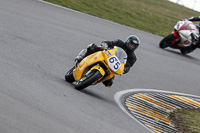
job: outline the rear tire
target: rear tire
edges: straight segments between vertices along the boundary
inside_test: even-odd
[[[161,41],[159,45],[161,49],[162,48],[163,49],[168,47],[168,46],[172,45],[172,41],[176,38],[173,34],[169,34],[168,36],[164,37]]]
[[[180,52],[185,55],[189,52],[187,52],[185,51],[187,50],[182,49],[184,50],[180,50]]]
[[[89,86],[90,85],[91,85],[96,82],[96,81],[102,77],[102,76],[100,72],[96,70],[92,70],[91,73],[91,75],[89,74],[91,76],[87,77],[84,81],[83,79],[85,76],[81,79],[79,80],[75,86],[75,87],[77,90],[81,90]]]
[[[73,76],[73,71],[75,68],[75,66],[69,70],[66,74],[65,76],[65,80],[70,83],[74,82],[75,80]]]
[[[185,55],[190,53],[194,51],[186,48],[185,49],[181,49],[180,52]]]

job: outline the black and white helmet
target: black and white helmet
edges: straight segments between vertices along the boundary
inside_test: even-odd
[[[130,35],[126,40],[125,44],[128,49],[133,51],[137,49],[140,43],[140,39],[136,36],[134,35]]]

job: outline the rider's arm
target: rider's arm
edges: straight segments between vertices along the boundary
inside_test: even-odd
[[[192,17],[185,20],[194,21],[200,21],[200,16],[198,17]]]
[[[128,56],[126,64],[124,69],[124,73],[123,74],[127,73],[127,71],[128,73],[130,69],[136,61],[137,59],[134,53],[132,52],[133,53],[128,53]]]
[[[106,43],[107,44],[109,48],[113,48],[114,46],[123,47],[123,43],[124,45],[123,41],[122,41],[118,39],[119,40],[109,41],[102,41],[102,43]]]
[[[103,49],[95,44],[93,43],[89,44],[87,47],[87,51],[85,55],[86,56],[87,56],[98,51],[103,51]]]

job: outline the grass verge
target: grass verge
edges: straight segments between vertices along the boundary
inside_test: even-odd
[[[95,16],[115,22],[132,27],[138,29],[154,34],[162,36],[165,36],[172,32],[173,28],[177,21],[183,19],[188,18],[192,16],[199,16],[199,13],[197,12],[176,4],[170,2],[166,0],[44,0],[46,1],[66,7],[86,13]]]
[[[181,133],[200,133],[200,109],[196,110],[186,109],[181,109],[183,110],[179,110],[170,114],[169,118],[174,124],[176,128]]]

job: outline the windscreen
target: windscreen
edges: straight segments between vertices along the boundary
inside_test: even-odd
[[[122,48],[118,47],[117,46],[117,51],[115,53],[116,57],[117,56],[121,63],[125,63],[127,60],[127,54],[126,53]]]
[[[195,26],[192,22],[189,22],[187,23],[183,26],[187,29],[193,29],[194,25]]]

